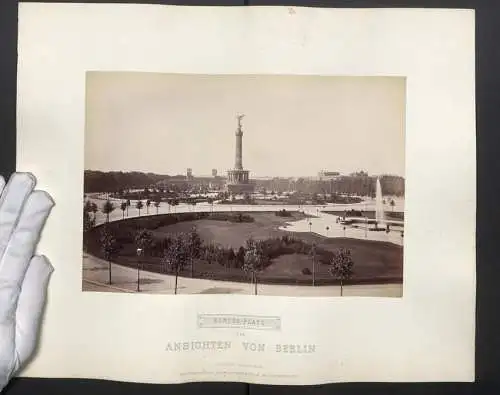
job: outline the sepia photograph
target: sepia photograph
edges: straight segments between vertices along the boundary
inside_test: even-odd
[[[216,75],[97,71],[86,73],[85,122],[85,158],[83,180],[82,290],[88,292],[113,292],[181,295],[186,294],[228,294],[307,297],[403,297],[405,194],[405,134],[406,82],[405,77],[290,75]]]

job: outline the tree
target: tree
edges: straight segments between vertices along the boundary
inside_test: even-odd
[[[92,202],[91,205],[91,212],[93,213],[94,221],[96,221],[96,213],[98,212],[98,208],[96,203]]]
[[[83,215],[83,246],[86,251],[88,247],[88,238],[89,232],[95,225],[95,219],[91,216],[89,210],[88,212],[84,206]]]
[[[396,204],[395,203],[394,199],[391,199],[390,204],[390,205],[392,209],[393,212],[394,210],[394,208]]]
[[[341,296],[343,296],[343,282],[351,277],[353,273],[353,269],[354,263],[351,254],[351,250],[342,248],[334,252],[333,258],[331,262],[331,267],[329,271],[331,275],[340,280],[341,290]]]
[[[211,212],[213,212],[213,209],[214,199],[210,197],[207,200],[208,204],[212,205],[211,206]]]
[[[151,204],[151,200],[149,199],[146,200],[146,204],[147,216],[149,213],[149,208]]]
[[[138,200],[136,204],[136,208],[138,209],[138,214],[140,217],[140,212],[144,205],[143,204],[141,200]]]
[[[179,274],[185,267],[188,261],[189,257],[187,245],[186,240],[186,236],[183,234],[178,234],[172,241],[169,245],[167,249],[164,254],[164,260],[170,267],[175,273],[175,283],[174,294],[177,294],[178,282],[178,278]]]
[[[95,221],[90,215],[90,213],[84,210],[83,213],[83,229],[84,233],[85,233],[91,230],[95,225]]]
[[[195,226],[191,230],[188,235],[188,246],[190,262],[191,270],[191,277],[194,277],[194,265],[195,259],[199,257],[202,245],[202,241],[199,235]]]
[[[215,245],[212,243],[209,244],[204,246],[203,249],[203,259],[207,261],[208,264],[212,264],[214,260],[215,256]]]
[[[156,207],[156,214],[158,215],[159,208],[161,203],[161,198],[158,194],[155,198],[154,206]]]
[[[88,213],[92,212],[92,202],[91,204],[90,200],[86,200],[84,206],[84,212]]]
[[[233,248],[230,247],[227,251],[227,256],[228,265],[231,265],[236,259],[236,255],[233,249]]]
[[[125,211],[127,210],[127,206],[126,202],[122,202],[120,206],[120,208],[122,211],[122,219],[124,219],[125,215]]]
[[[178,203],[178,200],[174,198],[173,198],[169,200],[169,212],[171,209],[175,211],[175,207]]]
[[[105,225],[101,231],[100,242],[102,251],[105,259],[108,263],[108,277],[109,277],[108,281],[110,285],[112,282],[112,278],[111,274],[112,269],[111,262],[116,255],[119,251],[120,246],[113,235],[108,229]]]
[[[160,262],[161,266],[161,271],[167,273],[168,271],[168,263],[164,258],[173,241],[173,239],[170,235],[166,237],[158,240],[155,244],[155,252],[156,252],[155,256],[161,258]]]
[[[115,210],[115,206],[114,205],[111,201],[108,200],[103,204],[102,211],[106,216],[106,221],[108,224],[109,220],[109,215]]]
[[[245,250],[246,249],[242,246],[240,246],[236,255],[236,261],[237,267],[242,268],[244,264]]]
[[[246,241],[246,250],[245,254],[244,259],[243,269],[246,273],[251,275],[251,281],[255,286],[254,290],[254,294],[257,295],[257,273],[260,269],[262,265],[263,259],[261,244],[260,242],[257,242],[251,238]]]
[[[223,266],[224,266],[225,260],[226,259],[225,252],[224,248],[221,246],[216,244],[212,246],[211,257],[212,261],[213,261]]]
[[[142,230],[137,231],[134,239],[135,243],[137,249],[141,249],[144,253],[144,255],[148,255],[152,246],[153,242],[153,237],[151,232],[145,229],[140,229]]]

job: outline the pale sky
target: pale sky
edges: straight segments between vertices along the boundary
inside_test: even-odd
[[[243,113],[243,167],[251,171],[250,176],[316,176],[319,171],[324,170],[346,173],[363,170],[373,174],[392,174],[404,176],[404,141],[405,79],[397,77],[347,77],[248,75],[189,75],[152,73],[88,72],[87,79],[85,169],[108,171],[139,171],[163,174],[185,174],[187,167],[193,168],[193,175],[209,175],[214,167],[221,175],[234,166],[236,119],[237,113]]]

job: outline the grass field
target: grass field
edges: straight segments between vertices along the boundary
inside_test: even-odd
[[[261,239],[291,235],[308,242],[315,242],[319,247],[332,251],[342,247],[351,249],[354,262],[353,282],[395,282],[402,281],[403,267],[403,248],[392,244],[380,242],[345,238],[327,238],[315,234],[288,232],[278,229],[286,223],[303,218],[300,213],[293,213],[293,218],[282,218],[269,213],[252,214],[255,220],[251,223],[235,223],[216,221],[207,219],[184,222],[158,229],[153,233],[164,236],[177,232],[189,231],[196,224],[197,230],[204,242],[215,242],[227,247],[239,248],[248,238]],[[312,276],[301,273],[304,268],[312,269],[312,260],[309,256],[301,254],[281,255],[259,275],[260,281],[302,283],[310,280]],[[226,268],[219,265],[208,264],[201,261],[196,263],[196,270],[203,273],[204,277],[218,278],[222,276],[226,279],[234,280],[242,276],[242,271],[234,268]],[[330,266],[316,263],[315,267],[317,283],[331,283],[333,280],[328,270]]]
[[[288,232],[278,229],[287,223],[305,218],[303,213],[293,212],[291,217],[281,217],[271,213],[250,213],[255,221],[242,223],[210,219],[188,220],[169,225],[158,227],[152,231],[155,237],[163,238],[178,232],[188,232],[195,224],[198,233],[205,244],[216,243],[225,247],[232,247],[235,251],[250,238],[259,239],[280,238],[287,235],[308,243],[315,243],[320,248],[332,252],[340,248],[347,248],[351,250],[354,263],[352,279],[346,283],[358,284],[365,283],[401,283],[403,272],[403,248],[394,244],[374,241],[344,238],[329,238],[311,233]],[[258,276],[260,283],[305,284],[312,283],[312,274],[303,274],[302,270],[306,268],[313,270],[312,257],[301,253],[291,253],[277,257]],[[243,269],[230,267],[197,259],[194,266],[194,277],[233,281],[249,281]],[[138,259],[135,253],[135,245],[131,243],[124,247],[114,261],[125,266],[137,267]],[[316,285],[339,283],[329,274],[329,264],[315,263]],[[143,257],[140,262],[143,269],[155,272],[162,272],[161,258]],[[191,276],[191,268],[187,266],[179,275],[187,277]]]
[[[227,247],[239,248],[239,246],[244,245],[246,240],[251,237],[255,239],[265,239],[271,237],[281,236],[290,232],[283,232],[278,228],[290,222],[305,218],[304,214],[293,212],[291,217],[280,217],[272,213],[250,213],[255,222],[245,223],[236,223],[225,221],[219,221],[207,219],[192,221],[181,222],[176,224],[158,228],[153,233],[157,236],[163,236],[177,232],[188,232],[195,224],[200,237],[206,242],[213,241]]]

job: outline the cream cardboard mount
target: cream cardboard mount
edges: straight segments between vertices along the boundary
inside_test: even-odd
[[[56,267],[51,283],[38,354],[20,375],[31,377],[82,377],[136,382],[173,383],[196,381],[233,381],[270,384],[315,384],[335,382],[368,382],[474,381],[475,298],[475,187],[474,12],[470,10],[409,9],[322,9],[274,7],[216,8],[141,5],[20,3],[19,10],[18,117],[18,171],[31,171],[38,177],[38,186],[52,195],[57,203],[46,225],[39,248]],[[86,79],[90,72],[153,73],[220,76],[254,75],[265,76],[397,77],[404,79],[404,170],[405,174],[404,267],[401,297],[295,295],[183,294],[131,292],[82,292],[82,202],[86,147],[85,131],[88,125]],[[164,145],[165,161],[178,150],[166,129],[164,140],[147,140],[148,128],[137,129],[131,155],[147,158],[150,147]],[[232,113],[226,126],[232,136],[227,146],[206,145],[200,156],[234,151],[235,118]],[[303,141],[303,148],[312,159],[336,138],[334,129],[320,144]],[[103,138],[104,152],[113,157],[132,144],[119,140],[111,144]],[[238,110],[247,115],[242,121],[245,129],[255,120],[244,108]],[[282,159],[295,169],[305,157]],[[209,108],[225,99],[220,96],[205,102]],[[208,128],[199,131],[199,142],[207,141]],[[248,134],[244,132],[243,158],[247,158]],[[332,148],[330,164],[343,156]],[[109,111],[100,112],[104,118],[112,113],[114,101],[109,100]],[[188,107],[188,100],[171,106]],[[201,109],[191,119],[206,115]]]

